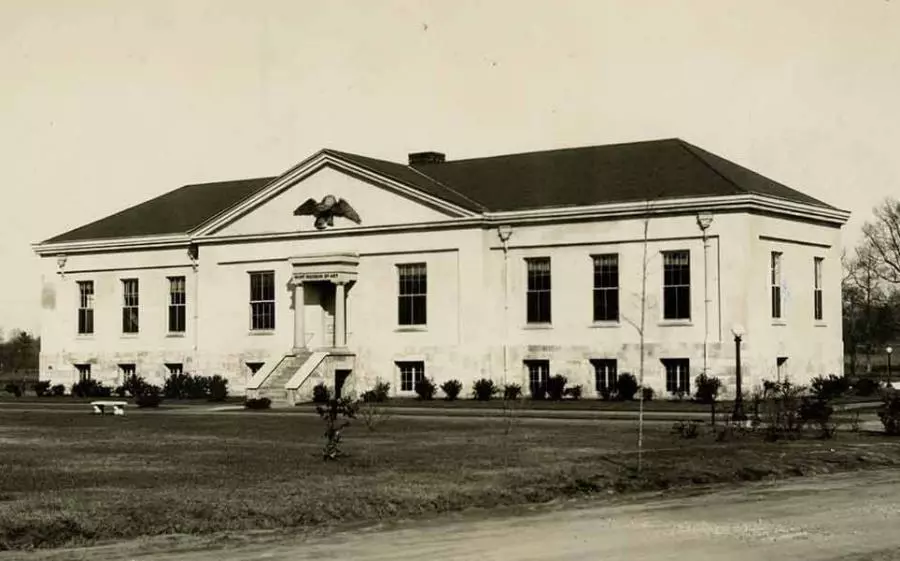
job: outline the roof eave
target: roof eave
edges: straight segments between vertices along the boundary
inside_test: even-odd
[[[41,257],[51,255],[79,253],[88,253],[112,251],[157,249],[174,248],[186,246],[191,243],[191,237],[186,234],[168,234],[166,235],[122,237],[52,242],[46,241],[32,244],[32,250]]]
[[[812,219],[839,226],[845,225],[851,215],[848,211],[755,194],[675,198],[567,207],[560,207],[525,210],[488,212],[483,215],[490,221],[513,221],[534,219],[595,218],[610,218],[690,212],[717,211],[758,211],[798,218]]]

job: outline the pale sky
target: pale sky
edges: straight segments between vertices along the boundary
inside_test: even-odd
[[[411,151],[438,150],[450,159],[564,147],[679,137],[854,213],[845,233],[851,243],[876,202],[900,190],[900,0],[735,0],[439,1],[0,0],[0,141],[3,217],[0,221],[0,329],[39,329],[40,278],[31,244],[186,184],[278,174],[321,148],[329,147],[402,162]]]

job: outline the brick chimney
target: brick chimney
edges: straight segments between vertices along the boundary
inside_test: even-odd
[[[409,165],[432,164],[445,163],[445,154],[439,152],[429,151],[424,152],[412,153],[408,154]]]

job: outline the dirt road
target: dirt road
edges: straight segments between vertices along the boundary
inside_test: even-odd
[[[302,540],[276,536],[234,539],[229,546],[211,551],[163,551],[160,541],[138,542],[80,550],[0,555],[0,559],[131,559],[147,561],[346,560],[362,561],[463,560],[564,560],[568,561],[689,559],[693,561],[749,560],[827,560],[900,559],[900,473],[870,472],[794,480],[777,484],[762,484],[688,497],[648,500],[608,506],[553,507],[518,516],[468,516],[402,524],[394,528],[361,530]]]

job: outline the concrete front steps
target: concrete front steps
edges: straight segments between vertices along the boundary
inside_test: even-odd
[[[268,398],[273,402],[273,406],[277,404],[282,405],[288,405],[288,392],[285,388],[285,384],[290,380],[309,358],[313,353],[305,351],[295,354],[291,354],[285,355],[271,372],[254,392],[253,397],[260,398]]]
[[[304,351],[284,355],[271,370],[261,371],[251,379],[247,387],[247,398],[269,398],[274,406],[291,405],[312,399],[313,386],[319,383],[325,384],[333,391],[338,372],[350,373],[341,379],[347,384],[355,367],[355,354],[343,348],[333,348]]]

